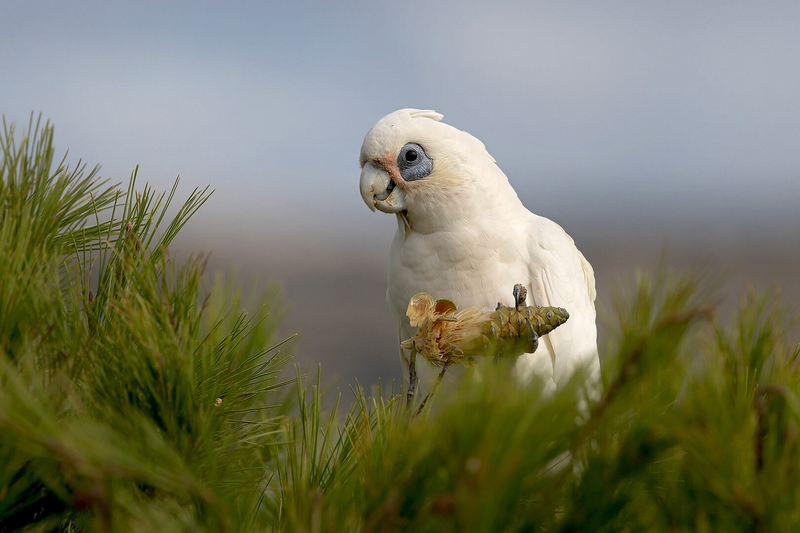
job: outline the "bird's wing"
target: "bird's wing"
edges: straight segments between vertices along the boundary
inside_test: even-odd
[[[591,380],[599,380],[599,361],[597,347],[596,313],[594,304],[596,293],[593,269],[575,245],[571,237],[557,224],[547,219],[533,215],[529,226],[529,264],[530,270],[529,303],[539,306],[553,306],[566,308],[570,316],[566,323],[543,338],[541,343],[552,357],[553,377],[557,384],[564,384],[579,367],[585,366]]]

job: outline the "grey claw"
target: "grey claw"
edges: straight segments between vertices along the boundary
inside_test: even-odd
[[[524,285],[520,284],[515,284],[513,291],[513,295],[515,299],[515,306],[517,310],[524,305],[527,297],[527,290]]]
[[[539,336],[535,330],[532,323],[527,317],[526,320],[527,324],[530,329],[530,332],[533,340],[532,345],[533,343],[533,352],[531,352],[531,353],[535,352],[538,347],[538,340]]]

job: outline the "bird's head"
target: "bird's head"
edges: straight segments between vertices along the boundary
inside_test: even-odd
[[[384,117],[368,131],[361,148],[360,159],[361,168],[360,189],[362,197],[370,209],[401,215],[416,226],[440,227],[450,221],[470,215],[469,210],[478,208],[487,195],[508,194],[508,190],[516,198],[505,176],[497,167],[481,141],[466,133],[441,122],[442,115],[430,110],[402,109]]]

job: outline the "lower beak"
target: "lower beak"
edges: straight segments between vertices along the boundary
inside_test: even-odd
[[[369,208],[373,211],[377,210],[388,213],[397,213],[405,210],[405,193],[395,185],[386,171],[378,168],[368,162],[362,169],[360,180],[360,191],[363,199]]]

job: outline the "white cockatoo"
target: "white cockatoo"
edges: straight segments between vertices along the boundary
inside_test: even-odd
[[[543,381],[545,392],[552,393],[580,367],[584,367],[593,389],[599,384],[600,371],[596,337],[595,284],[593,269],[561,226],[526,209],[482,142],[469,134],[441,122],[442,115],[431,110],[401,109],[382,118],[366,135],[360,151],[360,192],[369,209],[397,215],[398,226],[391,248],[388,272],[388,301],[398,321],[400,342],[415,335],[406,313],[410,298],[420,292],[452,300],[459,308],[476,307],[493,311],[499,302],[510,303],[512,287],[522,282],[528,290],[528,305],[564,307],[569,313],[568,322],[541,339],[536,353],[520,355],[513,369],[523,381],[536,376]],[[421,386],[429,389],[439,371],[422,358],[415,358]],[[410,354],[401,348],[401,359],[407,380]]]

